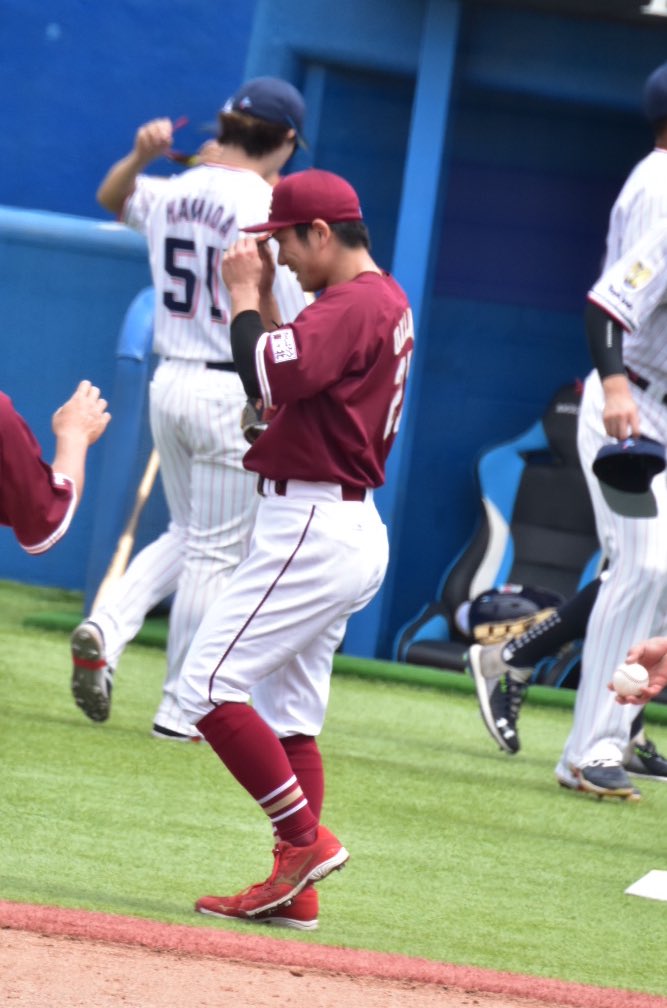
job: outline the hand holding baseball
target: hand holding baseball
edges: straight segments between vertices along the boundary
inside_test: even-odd
[[[623,697],[636,696],[648,685],[649,679],[647,670],[640,664],[626,662],[620,664],[615,671],[612,678],[612,684],[617,695]]]
[[[636,676],[638,671],[637,666],[644,671],[644,675],[639,674],[644,683],[626,684],[627,693],[619,690],[616,680],[616,672],[609,688],[615,692],[617,702],[624,704],[643,705],[659,694],[667,685],[667,637],[655,637],[642,642],[632,647],[628,653],[626,661],[620,668],[636,670],[629,675]],[[619,679],[628,677],[626,673],[619,675]]]

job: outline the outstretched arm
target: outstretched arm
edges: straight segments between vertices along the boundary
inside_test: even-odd
[[[89,381],[82,381],[70,399],[53,414],[52,425],[56,440],[56,454],[51,466],[43,458],[40,446],[33,432],[6,395],[0,394],[0,451],[3,462],[3,477],[0,483],[0,523],[12,528],[20,545],[30,554],[46,553],[66,532],[83,493],[85,465],[88,447],[101,436],[110,418],[99,392]]]
[[[68,477],[75,485],[77,500],[81,499],[85,478],[85,465],[88,448],[102,435],[110,419],[110,414],[106,411],[107,401],[101,397],[99,388],[93,386],[89,380],[83,380],[79,385],[73,395],[54,413],[52,420],[52,428],[56,438],[56,452],[51,467],[54,472]]]
[[[125,201],[134,190],[137,176],[147,165],[158,157],[165,155],[171,149],[173,138],[173,122],[167,118],[161,118],[146,123],[137,130],[133,149],[110,168],[97,191],[97,201],[106,209],[118,217],[121,215]]]

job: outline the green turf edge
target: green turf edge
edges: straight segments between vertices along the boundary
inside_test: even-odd
[[[51,631],[55,631],[69,634],[81,621],[81,614],[64,611],[43,611],[25,616],[22,621],[22,626]],[[167,634],[167,617],[152,617],[147,619],[135,639],[136,642],[147,646],[165,647]]]
[[[334,670],[336,674],[349,675],[391,682],[400,682],[412,685],[470,694],[474,693],[474,685],[469,676],[453,671],[337,654],[334,660]],[[576,690],[532,684],[529,688],[530,702],[549,707],[572,709],[576,696]],[[667,706],[653,703],[646,708],[646,720],[667,725]]]
[[[388,682],[467,694],[474,694],[474,684],[470,678],[460,672],[342,654],[336,654],[334,658],[334,674]],[[45,611],[24,617],[23,625],[42,629],[70,633],[78,623],[81,617],[69,612]],[[567,709],[573,709],[576,694],[574,690],[532,684],[529,689],[529,699],[531,704]],[[164,647],[166,640],[167,620],[164,616],[148,619],[135,639],[137,643],[149,646]],[[667,724],[667,705],[654,703],[646,707],[646,721],[652,723]]]

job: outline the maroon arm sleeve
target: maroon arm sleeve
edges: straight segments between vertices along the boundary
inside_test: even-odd
[[[43,460],[40,446],[24,419],[17,413],[8,397],[0,392],[0,523],[12,528],[20,545],[30,553],[41,553],[53,546],[67,530],[76,504],[75,488],[69,477],[54,473],[49,465]]]

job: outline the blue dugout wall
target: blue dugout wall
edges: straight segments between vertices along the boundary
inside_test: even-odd
[[[422,321],[397,482],[407,488],[403,515],[394,544],[394,580],[379,629],[384,653],[392,633],[416,612],[415,597],[420,592],[424,602],[433,598],[443,571],[473,530],[480,515],[472,464],[483,448],[513,436],[539,417],[558,386],[588,373],[590,365],[582,324],[583,299],[601,264],[609,208],[629,169],[654,143],[639,110],[643,78],[667,57],[667,23],[649,26],[463,4],[461,11],[439,185],[439,203],[430,228],[431,273],[422,297]],[[393,269],[412,288],[411,247],[398,243]],[[400,213],[408,218],[419,204],[419,188],[407,173]],[[427,130],[412,146],[428,150]]]
[[[314,163],[344,173],[358,187],[379,262],[391,268],[410,296],[419,327],[401,434],[390,462],[388,485],[377,498],[391,530],[392,559],[382,595],[350,624],[346,645],[352,652],[389,655],[397,630],[435,595],[442,573],[473,531],[481,512],[474,481],[474,463],[481,449],[515,435],[538,418],[557,387],[587,373],[590,366],[581,320],[585,294],[600,265],[609,208],[630,167],[652,147],[652,137],[640,114],[640,92],[645,75],[667,58],[667,19],[620,18],[622,4],[603,16],[586,15],[584,2],[558,14],[554,5],[459,2],[447,0],[314,4],[304,13],[297,0],[258,0],[247,65],[252,72],[262,65],[290,72],[308,95]]]
[[[0,199],[5,205],[92,217],[101,216],[95,201],[95,190],[110,164],[130,149],[137,126],[152,118],[188,116],[190,124],[179,132],[179,143],[185,150],[194,150],[211,134],[216,112],[243,78],[249,34],[255,13],[255,0],[229,0],[223,3],[205,0],[116,0],[109,4],[78,0],[2,0],[0,7],[0,85],[3,96],[3,125],[7,151],[0,161]],[[157,167],[158,173],[171,170],[167,161]]]
[[[37,435],[47,460],[51,460],[55,451],[50,419],[55,409],[71,395],[80,380],[86,377],[101,388],[115,410],[112,394],[116,346],[127,308],[137,292],[151,282],[144,240],[118,224],[59,214],[47,214],[0,207],[0,274],[3,279],[3,351],[2,386]],[[74,589],[83,589],[97,511],[117,489],[120,481],[129,475],[133,443],[128,443],[127,463],[104,486],[101,481],[101,467],[105,446],[105,437],[90,449],[84,496],[67,536],[50,552],[33,558],[20,549],[10,531],[0,526],[0,578]]]
[[[575,5],[562,15],[533,5],[435,0],[406,0],[300,4],[297,0],[260,0],[222,12],[201,0],[164,9],[156,2],[120,2],[112,11],[57,1],[45,18],[40,4],[10,0],[1,17],[27,29],[0,65],[0,74],[31,81],[9,112],[18,139],[19,165],[4,163],[6,202],[94,215],[92,192],[106,166],[128,148],[136,125],[150,114],[190,114],[193,128],[182,144],[191,146],[210,112],[209,96],[234,88],[219,57],[222,21],[231,33],[232,78],[270,72],[287,76],[307,94],[309,152],[299,154],[293,167],[315,164],[347,175],[359,190],[378,261],[392,269],[408,291],[419,323],[418,342],[403,424],[379,504],[391,528],[392,562],[383,592],[367,611],[352,619],[345,649],[362,654],[389,655],[398,628],[434,595],[442,572],[471,533],[479,514],[472,463],[482,448],[524,429],[540,414],[555,388],[589,369],[581,322],[583,298],[600,262],[608,209],[628,169],[652,144],[639,112],[639,94],[645,74],[667,58],[667,18],[588,17]],[[52,328],[62,334],[61,305],[71,311],[69,335],[78,364],[95,365],[104,385],[113,386],[116,342],[128,307],[148,278],[141,259],[113,263],[114,278],[93,268],[104,340],[92,350],[88,325],[90,286],[68,267],[70,252],[51,270],[42,249],[34,269],[26,252],[13,273],[14,252],[3,248],[9,279],[7,290],[12,355],[2,383],[38,428],[75,371],[53,347]],[[85,584],[92,518],[102,447],[92,450],[89,492],[69,542],[42,560],[21,560],[3,549],[9,537],[0,530],[0,576],[79,587]],[[50,365],[44,396],[18,347],[21,340],[26,297],[33,357]],[[82,67],[92,52],[100,56],[93,75]],[[90,94],[84,110],[74,97],[83,86]],[[76,35],[98,33],[91,49]],[[117,29],[123,32],[122,45],[108,46]],[[79,23],[66,13],[81,6]],[[106,284],[115,291],[106,310]],[[74,282],[69,295],[58,288]]]

